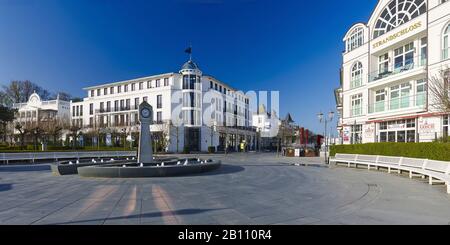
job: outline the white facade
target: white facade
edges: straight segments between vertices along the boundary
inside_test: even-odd
[[[442,0],[380,0],[368,23],[359,23],[354,25],[344,37],[345,47],[341,72],[341,88],[336,90],[337,104],[338,110],[341,117],[338,126],[341,136],[341,140],[343,144],[381,142],[429,142],[448,134],[448,116],[441,113],[432,105],[434,100],[428,89],[431,78],[443,74],[448,77],[450,65],[450,2]]]
[[[67,120],[67,122],[70,118],[70,102],[66,101],[60,100],[58,96],[57,100],[43,101],[37,93],[33,93],[29,98],[28,103],[18,103],[13,105],[13,108],[18,110],[17,112],[17,116],[14,123],[20,123],[24,125],[28,124],[39,125],[39,123],[48,120],[56,119]]]
[[[234,89],[211,76],[204,75],[195,63],[190,60],[184,64],[180,72],[164,74],[84,88],[89,95],[81,102],[71,103],[72,124],[77,125],[85,131],[93,129],[115,129],[127,133],[138,132],[139,128],[137,117],[139,104],[146,100],[154,109],[154,123],[151,127],[152,132],[165,131],[170,143],[166,150],[170,152],[182,151],[185,145],[193,151],[207,151],[210,146],[218,148],[229,146],[236,148],[242,141],[253,142],[255,137],[255,132],[251,128],[251,121],[249,109],[249,98],[243,93]]]

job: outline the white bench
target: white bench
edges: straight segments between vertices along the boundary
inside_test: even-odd
[[[436,183],[444,183],[447,187],[447,193],[450,194],[450,162],[432,160],[401,157],[378,156],[370,155],[344,154],[337,154],[334,158],[330,159],[330,162],[334,162],[336,165],[341,164],[345,164],[349,167],[367,166],[368,170],[374,168],[377,170],[384,167],[390,173],[394,171],[401,174],[403,172],[408,172],[411,179],[417,177],[428,178],[430,186]]]

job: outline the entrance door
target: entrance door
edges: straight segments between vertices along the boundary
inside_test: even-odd
[[[200,129],[198,128],[186,128],[185,131],[185,145],[189,147],[190,151],[195,151],[199,152],[200,150]]]

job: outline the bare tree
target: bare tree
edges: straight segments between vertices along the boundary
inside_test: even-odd
[[[428,87],[430,92],[430,104],[432,107],[440,112],[446,113],[450,113],[450,89],[449,85],[450,79],[450,70],[446,70],[441,72],[437,75],[430,78]]]
[[[63,130],[69,128],[70,122],[68,118],[60,118],[56,117],[40,122],[40,125],[42,129],[44,134],[52,138],[53,144],[56,144],[61,136]]]
[[[156,136],[154,140],[155,144],[155,152],[159,151],[159,150],[163,151],[167,151],[168,146],[170,145],[170,141],[168,137],[170,132],[170,123],[166,123],[160,122],[153,125],[155,126],[157,131],[154,135]]]
[[[176,142],[176,153],[179,153],[179,143],[180,131],[180,127],[176,125],[175,126],[171,120],[169,123],[170,138],[174,137]],[[175,130],[172,130],[173,129]]]
[[[27,128],[22,124],[21,123],[17,123],[15,126],[15,128],[19,133],[20,143],[21,147],[24,147],[25,143],[24,140],[25,142],[25,136],[28,132]]]
[[[14,103],[22,103],[27,102],[32,93],[35,92],[42,98],[40,99],[47,100],[50,96],[50,92],[36,84],[31,82],[31,81],[26,80],[24,81],[11,81],[9,85],[5,86],[3,86],[4,92],[13,102]]]

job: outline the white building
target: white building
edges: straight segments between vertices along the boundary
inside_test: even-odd
[[[139,131],[137,111],[139,104],[146,100],[154,108],[154,123],[151,127],[151,132],[165,132],[169,144],[165,150],[171,152],[181,152],[186,145],[192,151],[207,151],[211,145],[221,151],[227,146],[237,151],[240,143],[246,142],[248,148],[254,148],[256,134],[252,127],[249,108],[250,99],[242,92],[236,90],[211,76],[205,75],[193,61],[189,60],[182,67],[178,73],[168,73],[85,88],[89,96],[81,102],[71,103],[72,124],[77,125],[86,132],[93,129],[106,130],[117,130],[130,135]]]
[[[13,124],[20,123],[24,125],[31,124],[36,126],[45,121],[55,119],[70,120],[70,102],[61,100],[60,101],[59,97],[55,100],[43,101],[37,93],[33,93],[29,98],[28,103],[19,103],[13,104],[13,108],[18,110],[16,118]]]
[[[268,112],[263,104],[258,107],[258,112],[253,114],[253,127],[255,127],[257,131],[259,139],[258,140],[258,146],[260,150],[272,147],[277,141],[276,137],[277,137],[280,125],[281,125],[281,120],[277,116],[276,111]]]
[[[337,108],[341,117],[338,126],[343,144],[381,142],[429,142],[448,134],[448,115],[443,115],[433,106],[436,101],[428,89],[431,78],[444,74],[443,78],[448,80],[450,68],[450,0],[380,0],[367,23],[358,23],[352,26],[344,38],[345,48],[341,73],[341,88],[336,90],[336,96]]]

